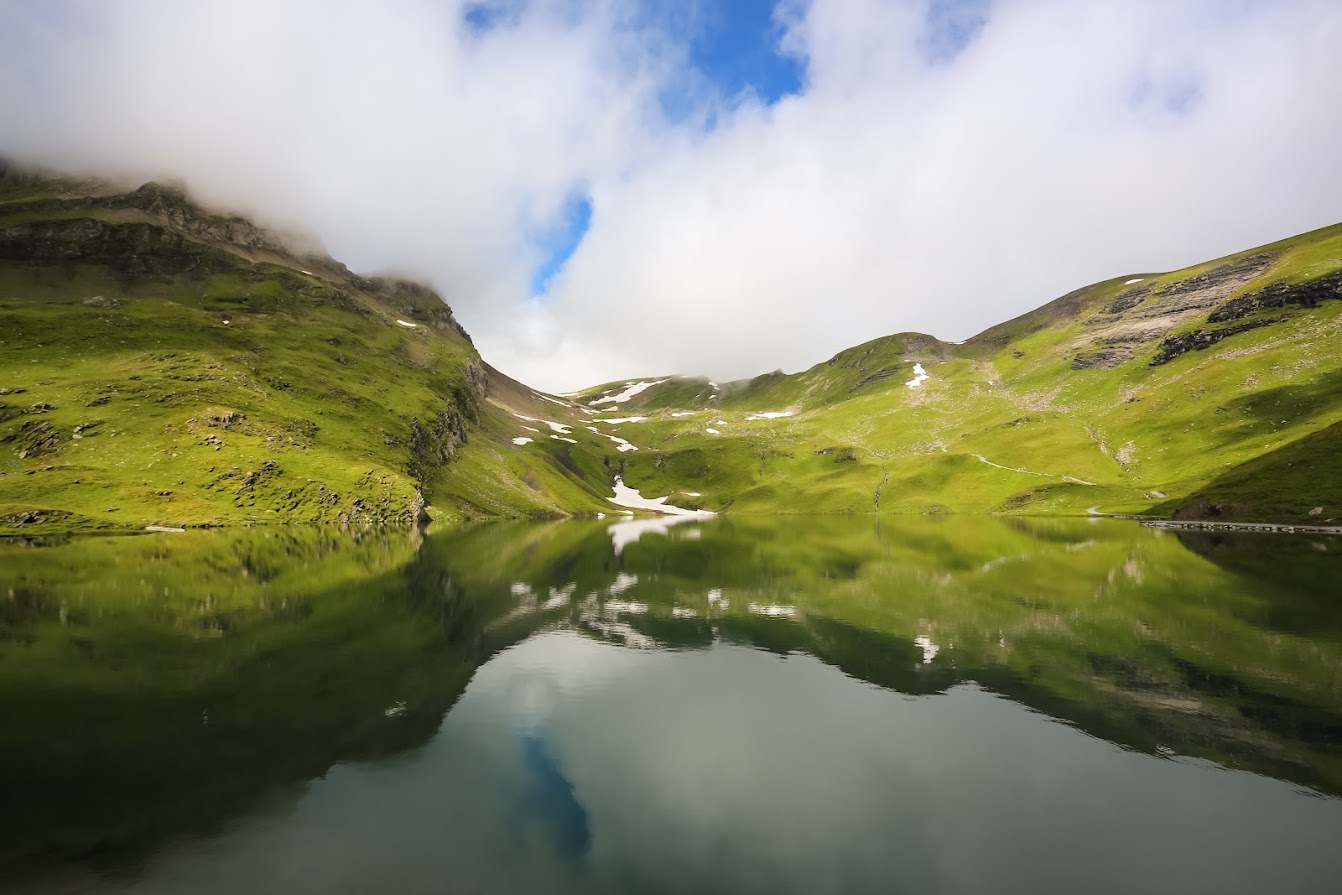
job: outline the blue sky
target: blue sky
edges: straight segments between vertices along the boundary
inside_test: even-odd
[[[590,199],[585,195],[573,195],[565,202],[557,219],[550,228],[537,236],[535,241],[542,254],[542,260],[533,273],[531,279],[531,293],[533,297],[544,295],[554,277],[576,250],[591,224],[592,208]]]
[[[775,4],[769,0],[733,0],[718,4],[706,4],[692,29],[689,44],[689,60],[692,67],[707,78],[721,94],[730,98],[749,91],[769,105],[785,96],[802,92],[805,73],[802,60],[782,53],[778,45],[784,30],[775,19]]]

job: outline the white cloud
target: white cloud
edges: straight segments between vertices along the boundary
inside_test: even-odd
[[[565,3],[527,5],[512,24],[477,38],[459,26],[459,4],[176,3],[142,2],[73,4],[58,16],[15,5],[0,67],[1,148],[70,165],[183,175],[209,198],[319,231],[334,253],[356,266],[390,266],[433,279],[493,363],[535,385],[559,390],[611,379],[683,371],[732,378],[779,367],[797,369],[875,335],[914,328],[957,340],[1096,278],[1178,266],[1334,222],[1342,201],[1334,148],[1342,142],[1342,8],[1327,0],[1144,2],[1140,0],[1003,0],[986,7],[986,23],[958,57],[933,56],[924,3],[833,0],[788,5],[786,45],[809,64],[806,91],[767,109],[750,100],[715,108],[715,130],[662,120],[657,91],[680,80],[677,36],[635,27],[630,5],[611,0],[576,17]],[[577,186],[593,196],[592,228],[542,303],[528,301],[527,286],[538,257],[531,239]]]

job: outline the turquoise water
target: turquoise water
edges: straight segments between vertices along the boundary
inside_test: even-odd
[[[824,519],[492,525],[426,537],[286,529],[0,544],[0,710],[0,789],[4,794],[0,879],[11,892],[1186,892],[1337,891],[1342,876],[1342,542],[1321,537],[1175,535],[1112,521]]]

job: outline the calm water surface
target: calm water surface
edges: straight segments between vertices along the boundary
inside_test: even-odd
[[[281,529],[0,544],[0,890],[19,892],[254,893],[699,892],[1342,892],[1342,538],[1175,535],[1112,520],[865,520],[822,518],[485,526],[430,536]]]

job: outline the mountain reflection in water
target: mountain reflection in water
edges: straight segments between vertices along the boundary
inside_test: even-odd
[[[1342,877],[1342,540],[1299,536],[1169,534],[1114,520],[696,519],[632,529],[629,521],[486,525],[432,535],[286,528],[0,544],[0,792],[0,881],[17,891],[978,891],[1332,888]]]

